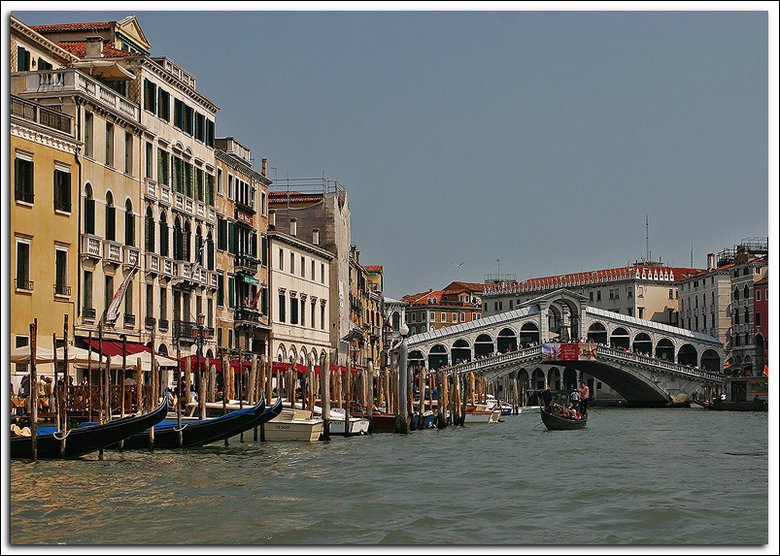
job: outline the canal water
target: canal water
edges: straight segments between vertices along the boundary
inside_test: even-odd
[[[594,409],[587,430],[546,432],[537,414],[504,417],[506,422],[410,433],[406,436],[385,434],[315,443],[239,444],[181,451],[107,453],[103,462],[95,454],[72,462],[11,463],[11,543],[146,544],[515,544],[768,544],[768,413],[715,412],[687,409]]]

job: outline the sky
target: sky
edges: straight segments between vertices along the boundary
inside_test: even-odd
[[[27,24],[113,20],[135,14],[152,46],[152,55],[169,57],[196,76],[199,90],[218,105],[217,136],[231,136],[251,148],[257,169],[267,156],[271,179],[326,176],[343,184],[349,192],[353,241],[361,251],[361,263],[384,265],[386,295],[393,297],[441,287],[453,280],[481,282],[486,274],[509,273],[520,279],[623,266],[645,256],[647,216],[651,258],[678,266],[706,266],[706,253],[733,246],[743,238],[768,236],[769,219],[768,152],[768,86],[768,18],[766,12],[567,12],[561,11],[417,12],[154,12],[131,8],[116,12],[10,12]]]

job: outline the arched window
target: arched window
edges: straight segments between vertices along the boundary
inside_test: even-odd
[[[208,269],[213,271],[215,267],[214,248],[213,235],[210,229],[208,235],[207,240],[208,262]]]
[[[169,232],[167,224],[166,213],[162,212],[160,216],[160,222],[159,226],[160,230],[160,255],[165,256],[165,257],[169,256]]]
[[[112,193],[109,191],[106,195],[106,206],[105,213],[106,211],[105,224],[105,238],[112,241],[116,241],[116,222],[114,202]]]
[[[733,294],[734,298],[734,301],[738,301],[739,299],[739,292],[738,288],[735,287]]]
[[[201,225],[197,225],[195,232],[195,249],[193,255],[195,262],[202,266],[203,264],[203,256],[201,248],[203,239],[202,241]]]
[[[85,189],[85,193],[86,197],[85,202],[84,231],[88,234],[95,234],[95,201],[93,195],[93,190],[91,184],[87,182]]]
[[[127,199],[125,206],[125,244],[131,246],[135,246],[135,234],[134,217],[132,203],[130,199]]]
[[[747,283],[744,287],[743,292],[743,299],[750,299],[749,285],[748,287]]]
[[[155,252],[155,224],[152,209],[149,205],[146,210],[145,227],[145,250],[149,252]]]
[[[750,322],[750,315],[749,308],[747,307],[745,307],[744,312],[744,322],[745,324],[749,324]]]

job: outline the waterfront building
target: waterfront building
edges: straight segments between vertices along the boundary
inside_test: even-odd
[[[385,350],[386,342],[384,322],[385,321],[383,267],[382,265],[364,265],[366,283],[368,288],[367,308],[368,322],[367,326],[371,326],[369,334],[369,347],[367,356],[374,364],[375,372],[387,364]]]
[[[71,191],[77,195],[70,209],[78,226],[77,237],[70,239],[67,228],[54,230],[61,242],[72,243],[68,257],[79,274],[72,284],[69,300],[74,305],[73,336],[84,339],[91,330],[96,338],[99,321],[104,320],[105,337],[116,340],[126,338],[130,344],[143,342],[143,324],[138,319],[143,295],[142,276],[136,273],[144,267],[140,228],[142,159],[141,154],[142,134],[146,128],[141,122],[140,105],[127,95],[136,76],[128,67],[139,55],[114,49],[100,40],[53,43],[36,28],[31,28],[12,18],[16,70],[11,75],[11,90],[21,97],[71,117],[74,123],[75,135],[82,145],[69,179]],[[124,292],[118,310],[108,320],[103,316],[115,293],[123,286]],[[24,71],[31,66],[31,52],[38,53],[35,71]]]
[[[768,322],[769,318],[768,305],[768,271],[764,277],[754,283],[754,326],[755,348],[755,367],[762,375],[767,369],[769,364],[768,341]]]
[[[78,246],[79,242],[78,211],[78,154],[81,144],[76,137],[76,125],[72,116],[12,95],[10,101],[10,183],[14,185],[10,195],[10,265],[12,276],[10,302],[11,349],[30,346],[30,324],[38,318],[37,346],[53,349],[52,333],[63,336],[64,314],[68,314],[70,334],[76,316],[74,300],[78,281]],[[11,380],[17,390],[28,370],[28,365],[18,365],[11,371]],[[54,372],[47,367],[41,367],[41,372]]]
[[[312,238],[311,242],[332,254],[333,258],[329,266],[329,292],[330,298],[328,302],[330,345],[335,355],[332,364],[346,365],[349,347],[349,335],[352,331],[349,306],[349,293],[351,220],[347,192],[339,182],[322,179],[291,179],[276,182],[269,194],[269,228],[274,224],[278,230],[290,230],[294,225],[298,237]]]
[[[370,280],[368,270],[360,264],[360,251],[353,245],[350,252],[350,320],[352,324],[352,330],[349,336],[349,359],[351,367],[360,370],[367,370],[369,361],[377,368],[382,364],[381,355],[383,347],[382,334],[383,312],[382,305],[383,299],[381,287],[381,267],[373,266],[372,276]]]
[[[673,267],[654,262],[638,263],[625,267],[529,279],[522,281],[503,281],[487,287],[482,296],[484,317],[510,310],[529,300],[552,290],[564,288],[587,298],[590,306],[664,324],[679,325],[679,291],[677,282],[695,274],[700,273],[702,269]]]
[[[319,236],[304,238],[296,227],[294,222],[288,233],[283,233],[275,226],[272,219],[267,233],[268,247],[269,290],[271,294],[270,311],[272,321],[271,352],[274,361],[284,363],[292,361],[305,365],[319,361],[320,356],[331,349],[330,321],[331,279],[330,266],[335,258],[333,254],[319,246]]]
[[[217,272],[216,317],[216,343],[218,353],[231,352],[236,349],[261,355],[268,355],[270,335],[268,276],[267,213],[268,186],[272,183],[267,178],[267,159],[263,158],[260,173],[252,168],[251,150],[231,137],[215,139],[217,186],[215,210],[217,214],[216,268]]]
[[[444,327],[467,322],[481,318],[482,309],[471,288],[457,287],[455,282],[449,285],[454,289],[434,290],[403,296],[401,301],[405,303],[406,322],[412,335],[426,332]]]
[[[74,90],[77,96],[85,162],[80,183],[84,218],[82,225],[84,299],[77,304],[79,315],[77,333],[82,337],[96,330],[100,316],[126,274],[138,271],[127,288],[122,320],[114,328],[106,327],[106,337],[117,340],[124,336],[132,344],[129,353],[145,345],[167,355],[180,347],[185,353],[195,353],[196,317],[204,316],[205,349],[213,354],[214,297],[217,287],[213,250],[216,220],[214,205],[215,160],[214,145],[215,115],[219,107],[197,90],[196,77],[165,57],[150,57],[151,46],[134,16],[111,22],[89,22],[34,26],[36,30],[79,58],[75,68],[52,74],[52,83],[41,89],[53,95]],[[116,218],[124,219],[124,234],[116,233]]]

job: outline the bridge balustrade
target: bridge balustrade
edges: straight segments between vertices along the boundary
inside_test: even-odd
[[[643,364],[661,368],[678,373],[693,376],[707,380],[718,382],[723,382],[724,379],[722,374],[691,367],[670,362],[666,360],[632,353],[617,349],[599,346],[598,353],[620,359],[632,361]]]

